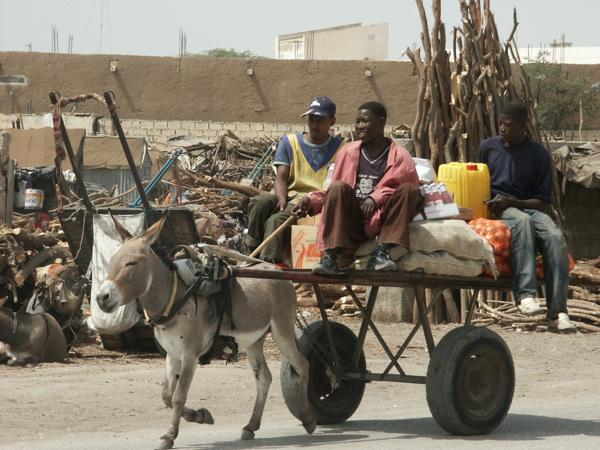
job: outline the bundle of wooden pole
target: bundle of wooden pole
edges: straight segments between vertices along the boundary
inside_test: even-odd
[[[515,9],[513,29],[505,43],[501,42],[495,23],[489,0],[483,1],[483,9],[479,0],[459,0],[463,26],[452,28],[452,63],[446,47],[446,29],[441,20],[441,0],[433,0],[433,26],[430,34],[427,15],[422,0],[416,0],[422,26],[423,58],[420,49],[407,49],[406,53],[413,63],[419,80],[416,117],[411,130],[416,156],[431,159],[435,168],[440,164],[455,161],[467,162],[476,160],[478,146],[482,140],[497,134],[496,116],[502,104],[508,100],[521,100],[529,109],[531,122],[529,132],[534,139],[540,142],[537,115],[527,76],[522,67],[514,37],[518,23]],[[513,74],[513,68],[517,68],[517,74]]]

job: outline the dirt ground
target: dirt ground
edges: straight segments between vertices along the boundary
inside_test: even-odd
[[[165,361],[157,355],[141,354],[125,354],[103,350],[94,343],[76,347],[76,357],[70,357],[66,364],[44,364],[31,368],[14,368],[0,365],[0,401],[2,429],[11,433],[4,433],[0,448],[52,448],[68,436],[71,445],[83,444],[78,448],[139,448],[123,438],[124,431],[151,428],[156,436],[167,427],[168,412],[159,399]],[[506,341],[513,355],[516,371],[515,403],[525,408],[540,402],[553,409],[552,392],[561,392],[572,400],[600,402],[597,377],[600,367],[600,335],[560,335],[549,333],[521,332],[493,327]],[[190,394],[191,403],[209,407],[217,420],[227,418],[238,432],[249,416],[254,396],[254,381],[244,359],[237,363],[226,365],[220,360],[198,369]],[[279,386],[279,354],[269,340],[267,353],[274,379],[263,423],[274,420],[285,412]],[[363,401],[369,404],[362,411],[370,414],[396,407],[402,400],[391,394],[389,383],[370,383]],[[420,331],[408,348],[401,362],[408,374],[425,375],[429,360],[423,335]],[[386,356],[373,335],[369,332],[365,349],[368,369],[375,370],[386,364]],[[394,350],[411,330],[410,324],[380,324],[380,331]],[[398,391],[419,402],[418,411],[422,415],[426,404],[423,387],[404,384]],[[102,439],[112,439],[121,444],[114,446],[96,442],[97,446],[83,445],[90,433],[102,433]],[[436,342],[455,325],[440,325],[433,328]],[[356,318],[343,318],[345,323],[357,332],[360,321]],[[186,434],[190,433],[191,424],[181,425]]]

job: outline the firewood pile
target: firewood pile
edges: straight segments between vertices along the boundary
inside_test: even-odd
[[[154,200],[157,204],[164,206],[171,204],[184,206],[194,211],[200,235],[236,250],[242,250],[243,240],[240,235],[244,227],[243,221],[249,197],[270,191],[275,178],[271,166],[274,147],[277,141],[265,136],[242,140],[230,131],[226,131],[212,143],[189,137],[172,139],[165,143],[154,143],[150,150],[158,154],[167,155],[177,147],[182,148],[185,152],[178,160],[173,171],[174,177],[164,183],[177,188],[177,198],[173,198],[172,193],[163,190]]]
[[[430,159],[436,169],[439,164],[455,161],[467,162],[475,160],[480,142],[489,137],[497,135],[496,115],[504,101],[521,99],[529,109],[531,121],[529,132],[540,143],[536,112],[527,75],[523,69],[514,36],[518,25],[515,9],[514,26],[506,41],[502,42],[498,33],[489,0],[484,0],[482,9],[480,0],[459,0],[463,25],[452,29],[452,63],[447,47],[445,24],[441,20],[441,0],[433,0],[433,26],[430,33],[428,20],[422,0],[416,0],[422,26],[423,57],[420,49],[407,49],[406,53],[413,63],[419,82],[416,117],[411,129],[416,156]],[[517,70],[517,74],[512,73],[513,68]]]
[[[278,142],[266,136],[242,140],[229,130],[219,136],[215,142],[206,142],[199,140],[193,140],[183,141],[175,139],[169,141],[165,144],[154,143],[154,149],[164,152],[168,152],[174,147],[179,147],[185,149],[185,155],[181,158],[178,166],[194,173],[199,173],[209,177],[215,177],[222,180],[232,182],[238,182],[247,177],[255,168],[258,162],[273,144]],[[272,178],[272,172],[270,167],[267,163],[263,168],[264,173],[260,173],[257,177],[257,186],[267,191],[271,189]],[[271,175],[271,176],[263,180],[263,175]],[[266,187],[261,183],[267,183]]]
[[[350,293],[344,286],[338,285],[322,285],[320,287],[326,309],[328,310],[328,314],[334,315],[357,316],[363,315],[354,301]],[[312,286],[308,284],[299,283],[295,285],[298,307],[305,308],[309,308],[318,307],[318,302]],[[366,288],[363,286],[352,286],[353,290],[356,294],[360,303],[364,306],[366,302]]]
[[[58,316],[61,325],[70,320],[79,309],[84,295],[86,280],[74,263],[71,253],[64,239],[64,234],[56,225],[46,232],[34,230],[33,221],[21,217],[14,220],[19,225],[14,228],[0,227],[0,274],[2,290],[0,297],[3,303],[10,301],[22,308],[29,299],[36,299],[45,305],[37,305],[30,303],[30,308],[40,307],[45,311],[50,310]]]
[[[582,332],[600,332],[600,287],[583,287],[587,284],[600,284],[600,258],[588,261],[579,261],[571,275],[571,282],[567,304],[569,316],[573,324]],[[501,300],[497,294],[486,300],[479,300],[479,308],[475,313],[473,323],[481,325],[498,324],[505,327],[524,330],[548,330],[548,322],[544,314],[532,317],[521,314],[512,298]],[[544,299],[538,299],[542,307],[546,310],[546,303]]]

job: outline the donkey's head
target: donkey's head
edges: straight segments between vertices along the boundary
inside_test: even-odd
[[[95,297],[101,310],[107,313],[113,311],[116,307],[128,304],[149,291],[152,284],[152,276],[157,259],[153,257],[151,245],[158,239],[165,217],[153,225],[141,235],[134,237],[113,217],[116,229],[124,243],[112,256],[109,263],[108,274]]]

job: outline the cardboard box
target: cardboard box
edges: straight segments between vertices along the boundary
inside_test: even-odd
[[[417,214],[413,220],[414,221],[426,220],[441,219],[453,218],[459,215],[459,209],[455,203],[448,204],[444,204],[430,207],[424,207],[424,214]]]
[[[297,224],[300,225],[314,225],[318,226],[320,224],[321,214],[318,214],[314,216],[306,216],[297,220]]]
[[[292,267],[299,269],[311,269],[320,259],[323,252],[317,248],[316,242],[317,236],[318,226],[314,225],[293,225],[291,233]]]

